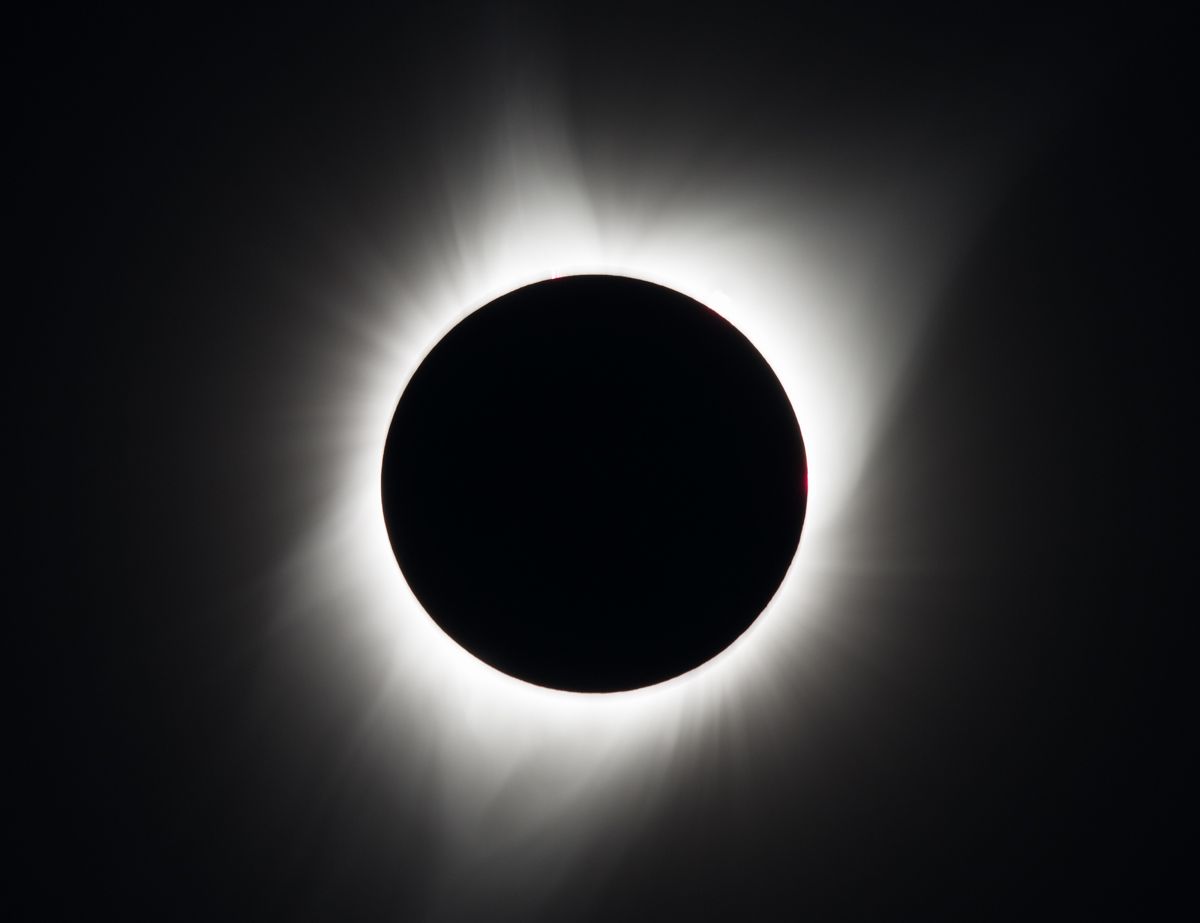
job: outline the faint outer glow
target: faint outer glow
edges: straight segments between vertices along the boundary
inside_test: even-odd
[[[943,276],[947,236],[954,233],[963,191],[920,186],[921,177],[878,178],[878,204],[858,184],[841,199],[836,178],[815,176],[816,195],[794,178],[778,184],[761,172],[741,187],[723,177],[699,177],[694,195],[646,197],[647,181],[626,188],[621,176],[583,170],[554,119],[510,113],[492,141],[484,168],[448,155],[442,213],[422,216],[428,244],[421,252],[383,256],[365,284],[379,291],[380,312],[329,303],[336,331],[322,347],[320,383],[292,409],[305,430],[325,494],[280,580],[280,619],[334,619],[389,665],[365,734],[394,748],[398,784],[421,773],[440,805],[447,863],[461,868],[520,842],[527,855],[536,833],[554,823],[579,838],[596,825],[636,816],[680,763],[769,718],[803,663],[803,637],[837,612],[835,572],[844,564],[844,539],[836,527],[881,427]],[[379,489],[383,447],[396,402],[425,353],[467,313],[522,284],[578,273],[611,273],[649,280],[683,292],[718,311],[748,337],[775,370],[793,405],[805,440],[813,486],[798,554],[772,604],[733,646],[701,668],[655,687],[620,694],[586,695],[542,689],[500,674],[458,646],[421,610],[401,575],[385,532]],[[559,837],[541,872],[566,859],[571,846]],[[921,234],[897,218],[920,212]],[[904,208],[905,194],[919,200],[920,209]]]

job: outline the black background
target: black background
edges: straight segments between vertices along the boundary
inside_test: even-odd
[[[20,23],[14,99],[18,261],[7,317],[17,543],[9,620],[36,629],[37,644],[10,646],[17,728],[19,896],[36,917],[194,918],[477,919],[1125,918],[1161,908],[1181,882],[1189,825],[1182,804],[1185,672],[1172,662],[1192,610],[1178,590],[1187,574],[1179,455],[1192,417],[1184,322],[1192,307],[1183,199],[1190,180],[1182,24],[1143,6],[1127,15],[1072,10],[996,11],[982,18],[794,10],[505,5],[443,11],[413,4],[385,21],[340,11],[123,14],[62,9]],[[783,164],[802,146],[910,157],[908,133],[933,122],[983,157],[993,121],[1029,119],[1040,139],[964,253],[846,516],[872,569],[848,579],[837,629],[816,643],[826,678],[709,764],[679,768],[638,829],[603,839],[532,908],[500,885],[462,880],[458,904],[434,900],[436,822],[419,781],[399,784],[367,759],[346,772],[347,733],[367,703],[321,659],[321,639],[277,640],[261,578],[304,521],[260,487],[294,459],[265,433],[281,369],[304,368],[294,287],[319,283],[359,299],[331,254],[362,241],[418,246],[441,137],[470,143],[505,74],[553,75],[580,144],[663,161],[764,148]],[[248,736],[264,685],[296,709],[268,735]]]

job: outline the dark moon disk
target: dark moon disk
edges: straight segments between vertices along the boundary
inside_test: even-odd
[[[463,319],[433,348],[412,377],[396,408],[383,458],[382,497],[387,528],[400,568],[419,602],[446,633],[481,660],[512,676],[546,687],[585,692],[625,691],[667,680],[702,664],[726,648],[755,620],[775,594],[798,548],[807,499],[805,451],[794,411],[770,366],[738,330],[703,304],[668,288],[626,277],[590,275],[538,282],[505,295]]]

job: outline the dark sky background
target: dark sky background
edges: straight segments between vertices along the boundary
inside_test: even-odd
[[[17,796],[32,918],[265,919],[528,920],[974,918],[1136,918],[1164,905],[1184,875],[1181,743],[1195,734],[1180,716],[1185,674],[1167,662],[1191,610],[1177,591],[1185,570],[1178,460],[1192,408],[1182,329],[1195,297],[1184,286],[1185,123],[1192,118],[1180,24],[1140,6],[1128,17],[1094,11],[914,18],[904,11],[552,5],[494,4],[465,9],[413,3],[385,20],[341,11],[124,15],[63,10],[23,24],[18,112],[34,116],[13,171],[32,286],[8,319],[16,402],[17,505],[34,513],[12,566],[36,591],[8,613],[45,636],[16,705],[29,781]],[[307,285],[367,300],[347,269],[356,246],[398,253],[396,275],[414,271],[444,210],[432,190],[446,162],[480,157],[479,132],[511,87],[551,85],[581,163],[618,183],[663,175],[760,177],[763,194],[836,164],[846,180],[941,156],[969,171],[1017,137],[949,272],[846,514],[861,567],[847,572],[839,609],[807,655],[824,666],[764,720],[752,719],[699,760],[677,764],[634,823],[577,831],[548,822],[489,869],[446,872],[430,777],[392,774],[388,761],[352,741],[371,696],[340,669],[336,625],[277,633],[267,576],[305,521],[306,500],[272,488],[299,459],[272,416],[290,382],[326,375],[312,348],[322,326],[296,292]],[[538,889],[535,856],[555,852],[560,836],[575,858]],[[287,704],[264,733],[263,702]]]

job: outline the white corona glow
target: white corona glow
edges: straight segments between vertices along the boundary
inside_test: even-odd
[[[637,814],[683,760],[775,717],[774,702],[805,668],[803,637],[837,615],[837,575],[854,553],[838,526],[920,334],[927,306],[944,283],[947,266],[933,257],[959,227],[963,189],[943,190],[917,176],[844,180],[814,164],[811,187],[793,176],[785,183],[762,164],[741,183],[716,170],[688,176],[683,193],[669,175],[649,169],[636,183],[620,170],[582,167],[551,106],[506,114],[481,145],[480,168],[447,150],[441,213],[423,216],[425,247],[406,253],[379,252],[360,272],[370,308],[330,297],[323,307],[331,325],[312,363],[321,387],[299,397],[291,411],[320,482],[306,530],[280,578],[280,619],[334,619],[388,666],[366,734],[392,743],[398,786],[420,774],[439,800],[447,861],[466,868],[554,824],[580,838],[590,826]],[[774,369],[796,412],[808,455],[810,494],[799,551],[773,602],[746,633],[720,656],[688,674],[650,688],[618,694],[576,694],[540,688],[499,673],[457,645],[422,610],[402,578],[385,530],[379,492],[384,444],[399,395],[428,350],[467,313],[526,283],[578,273],[610,273],[652,281],[685,293],[722,314],[752,342]],[[560,836],[539,869],[539,876],[568,859],[569,844]],[[915,234],[901,192],[919,201],[922,234]]]

